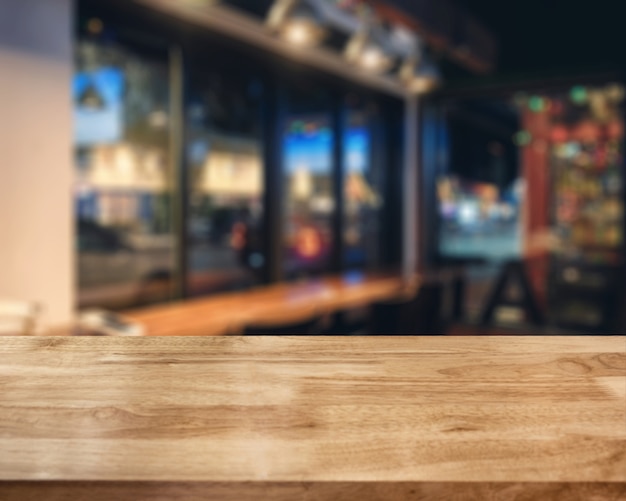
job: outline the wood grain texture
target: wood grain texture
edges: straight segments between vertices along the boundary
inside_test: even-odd
[[[620,388],[626,388],[626,337],[450,337],[320,338],[316,337],[0,338],[0,482],[0,499],[74,499],[512,499],[626,499],[626,401]]]
[[[129,311],[124,314],[128,318],[143,325],[148,336],[216,336],[241,333],[246,325],[254,323],[265,322],[284,316],[286,312],[292,311],[298,317],[298,311],[303,309],[312,314],[326,315],[344,309],[366,306],[376,301],[392,298],[402,290],[405,284],[398,275],[348,274],[297,284],[284,283],[258,288],[243,292],[224,294],[211,297]]]
[[[11,482],[0,485],[0,491],[3,501],[110,501],[162,501],[179,500],[192,501],[221,500],[252,501],[266,500],[277,501],[495,501],[622,501],[626,498],[626,485],[618,483],[438,483],[430,482],[412,483],[334,482],[322,483],[300,482],[278,483],[274,482],[260,483],[226,483],[104,482],[45,482],[39,483]]]

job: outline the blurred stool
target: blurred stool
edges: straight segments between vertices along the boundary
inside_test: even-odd
[[[545,323],[545,315],[536,297],[528,276],[525,262],[522,260],[512,260],[505,263],[487,301],[481,317],[481,326],[493,326],[496,312],[499,307],[513,307],[519,309],[525,313],[529,322],[536,326],[543,326]],[[509,299],[509,289],[512,284],[519,287],[519,298]]]
[[[279,336],[288,335],[313,335],[320,334],[321,315],[314,308],[306,307],[285,312],[262,314],[254,317],[254,321],[249,323],[244,329],[244,335],[249,336],[258,336],[275,335]]]
[[[445,282],[444,295],[445,311],[445,315],[452,323],[462,323],[466,321],[466,299],[468,288],[468,274],[471,269],[481,268],[487,265],[488,261],[482,258],[443,257],[441,256],[434,261],[434,273],[439,274],[441,279]]]
[[[10,336],[11,335],[35,335],[37,331],[37,322],[40,309],[38,305],[33,303],[9,300],[0,300],[0,335]]]

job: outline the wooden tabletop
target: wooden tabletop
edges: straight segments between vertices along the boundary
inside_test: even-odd
[[[325,315],[344,309],[366,306],[374,302],[391,298],[398,294],[405,283],[399,275],[354,273],[297,283],[284,283],[256,288],[248,291],[223,294],[210,297],[145,308],[126,312],[125,317],[144,326],[147,336],[213,336],[229,334],[240,334],[246,325],[271,316],[278,318],[289,312],[297,313],[297,309],[305,309],[307,313]]]
[[[0,338],[0,485],[0,499],[90,499],[212,499],[244,501],[250,499],[395,499],[399,500],[454,499],[626,499],[626,337],[327,337],[231,337],[101,338]]]

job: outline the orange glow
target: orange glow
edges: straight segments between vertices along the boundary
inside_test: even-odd
[[[622,121],[617,120],[610,122],[607,126],[607,134],[610,139],[621,139],[624,134],[624,127]]]
[[[580,141],[586,142],[590,142],[594,141],[598,139],[600,135],[600,131],[598,127],[592,122],[587,121],[583,122],[573,130],[573,134],[574,138]]]
[[[322,248],[322,243],[320,234],[315,228],[308,226],[301,228],[296,237],[296,247],[298,254],[305,258],[310,259],[317,257],[321,254]]]
[[[101,20],[96,18],[93,18],[88,21],[87,28],[90,33],[97,35],[102,33],[104,27],[102,22]]]
[[[231,238],[231,247],[236,250],[241,250],[245,247],[246,241],[246,226],[242,223],[236,223],[233,227]]]

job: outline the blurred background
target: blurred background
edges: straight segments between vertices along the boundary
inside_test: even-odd
[[[22,314],[38,317],[37,333],[66,331],[83,311],[98,309],[122,313],[197,298],[215,298],[275,284],[300,284],[335,276],[402,276],[404,281],[453,271],[458,278],[451,293],[438,277],[437,304],[414,315],[438,317],[430,334],[459,333],[624,333],[624,131],[624,35],[615,1],[529,1],[512,5],[492,0],[206,0],[0,0],[0,99],[4,116],[0,131],[0,318]],[[7,331],[22,331],[7,319]]]

